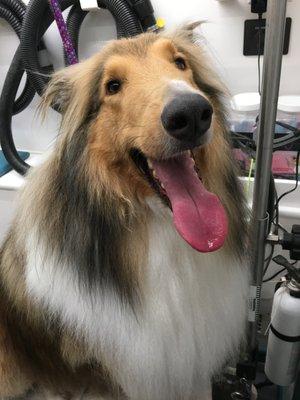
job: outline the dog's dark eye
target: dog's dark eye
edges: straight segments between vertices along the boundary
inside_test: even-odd
[[[185,70],[186,68],[186,64],[185,60],[181,57],[176,57],[174,61],[176,66],[177,66],[177,68],[181,70]]]
[[[113,79],[109,81],[108,81],[106,85],[106,90],[108,94],[112,95],[117,93],[121,88],[121,81],[117,79]]]

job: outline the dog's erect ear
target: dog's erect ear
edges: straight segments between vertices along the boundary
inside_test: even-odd
[[[185,24],[176,30],[175,35],[175,36],[179,36],[186,40],[188,40],[193,43],[196,42],[198,36],[194,29],[198,28],[202,23],[206,22],[203,20],[201,21],[197,21]]]
[[[40,109],[44,116],[49,107],[53,107],[61,113],[63,118],[63,124],[68,123],[75,128],[89,115],[94,112],[99,108],[99,88],[102,70],[101,63],[101,55],[97,54],[92,57],[80,63],[63,69],[54,73],[43,95]]]
[[[69,81],[68,72],[67,68],[55,73],[52,76],[46,87],[42,97],[41,105],[42,113],[46,112],[47,108],[51,107],[55,109],[60,112],[64,111],[69,101],[71,94],[71,84]]]
[[[217,75],[212,67],[214,63],[210,58],[206,45],[203,42],[201,32],[194,30],[206,21],[198,21],[196,22],[187,24],[181,27],[169,36],[179,51],[186,55],[193,73],[193,77],[195,82],[199,88],[201,90],[211,97],[224,97],[224,95],[227,91],[225,87],[221,83]]]
[[[70,78],[73,72],[74,67],[70,67],[62,70],[53,74],[51,80],[47,86],[42,98],[41,107],[43,113],[45,113],[48,107],[54,107],[58,112],[64,113],[70,100],[72,91],[72,84]]]

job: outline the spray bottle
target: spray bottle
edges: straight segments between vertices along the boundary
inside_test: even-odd
[[[300,364],[300,270],[296,268],[281,256],[277,256],[280,265],[284,265],[290,273],[291,280],[282,285],[275,293],[274,298],[271,317],[271,321],[269,334],[265,367],[265,372],[268,378],[274,383],[281,386],[288,386],[295,382]]]

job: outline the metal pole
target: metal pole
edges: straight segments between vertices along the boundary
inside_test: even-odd
[[[248,349],[250,357],[256,347],[257,341],[257,319],[259,312],[260,295],[265,257],[265,243],[268,218],[267,211],[268,198],[271,170],[274,137],[281,69],[285,27],[286,9],[287,0],[269,0],[267,14],[264,58],[261,101],[260,106],[260,113],[258,131],[258,138],[256,160],[256,169],[254,185],[253,205],[252,230],[253,249],[251,259],[251,287],[252,297],[249,302],[253,308],[249,310],[249,328]]]

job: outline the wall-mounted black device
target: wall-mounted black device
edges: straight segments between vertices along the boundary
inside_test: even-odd
[[[244,27],[244,39],[243,54],[246,56],[251,56],[260,54],[264,54],[264,47],[265,31],[266,19],[251,19],[249,20],[245,20]],[[291,18],[286,18],[286,23],[285,32],[283,53],[284,55],[288,54],[289,49],[290,35],[292,20]]]
[[[251,12],[259,15],[265,13],[267,9],[267,0],[251,0]]]

